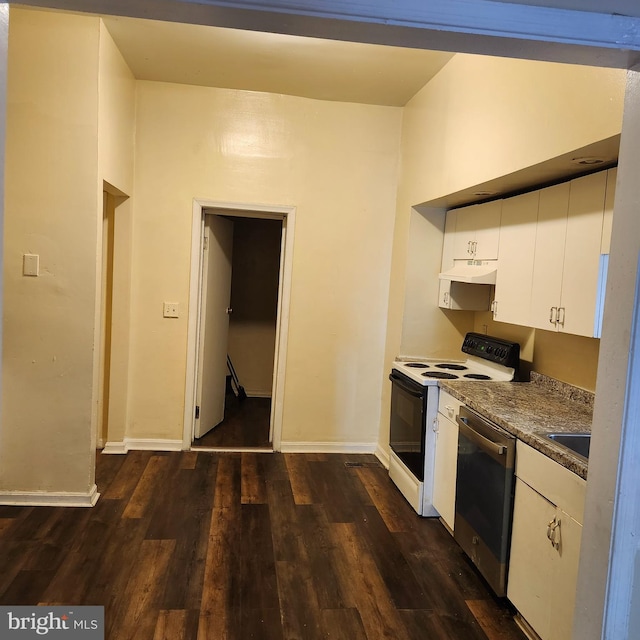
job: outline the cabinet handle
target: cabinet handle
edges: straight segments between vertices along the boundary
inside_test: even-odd
[[[449,300],[449,292],[445,292],[443,298],[445,304],[448,304]]]
[[[557,323],[561,325],[562,326],[564,326],[565,316],[565,308],[563,307],[559,307],[558,310],[558,316]]]
[[[547,537],[550,541],[552,546],[557,550],[559,549],[560,545],[560,529],[561,521],[555,516],[548,524],[547,533]]]
[[[439,424],[438,419],[437,417],[433,419],[432,428],[434,433],[438,433],[439,431]]]
[[[477,241],[474,241],[472,244],[472,252],[474,256],[477,252]]]
[[[455,410],[453,406],[447,405],[445,407],[448,417],[453,420],[455,416]]]
[[[550,308],[550,311],[549,322],[553,324],[556,324],[557,320],[557,306],[556,308],[555,306]]]
[[[491,310],[493,314],[493,318],[496,319],[498,314],[498,302],[497,300],[493,300],[491,304]]]
[[[467,253],[471,255],[472,253],[472,241],[468,241],[468,244]]]

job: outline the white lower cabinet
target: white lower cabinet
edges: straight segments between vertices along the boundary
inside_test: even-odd
[[[437,419],[437,431],[434,473],[433,504],[443,520],[452,532],[454,528],[458,438],[458,425],[455,421],[462,403],[446,392],[441,390],[439,396],[439,403]]]
[[[523,618],[543,640],[566,640],[572,637],[573,619],[582,527],[585,481],[555,462],[524,444],[518,441],[512,538],[507,590],[507,596]],[[518,466],[522,467],[519,477]]]

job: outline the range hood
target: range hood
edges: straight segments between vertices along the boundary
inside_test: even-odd
[[[497,260],[480,261],[467,260],[463,261],[456,261],[452,268],[439,274],[440,280],[446,280],[474,284],[486,284],[490,285],[495,284],[496,280],[497,264]]]

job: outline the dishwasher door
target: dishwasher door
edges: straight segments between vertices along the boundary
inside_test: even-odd
[[[469,408],[462,406],[457,420],[459,427],[455,525],[454,537],[498,596],[505,596],[513,505],[515,448],[516,438]]]

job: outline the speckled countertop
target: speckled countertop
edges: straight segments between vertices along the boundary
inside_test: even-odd
[[[546,434],[557,432],[575,433],[590,432],[591,428],[594,394],[536,373],[532,372],[530,382],[439,381],[439,386],[450,394],[494,423],[583,478],[587,478],[587,464],[584,459],[547,438]]]

